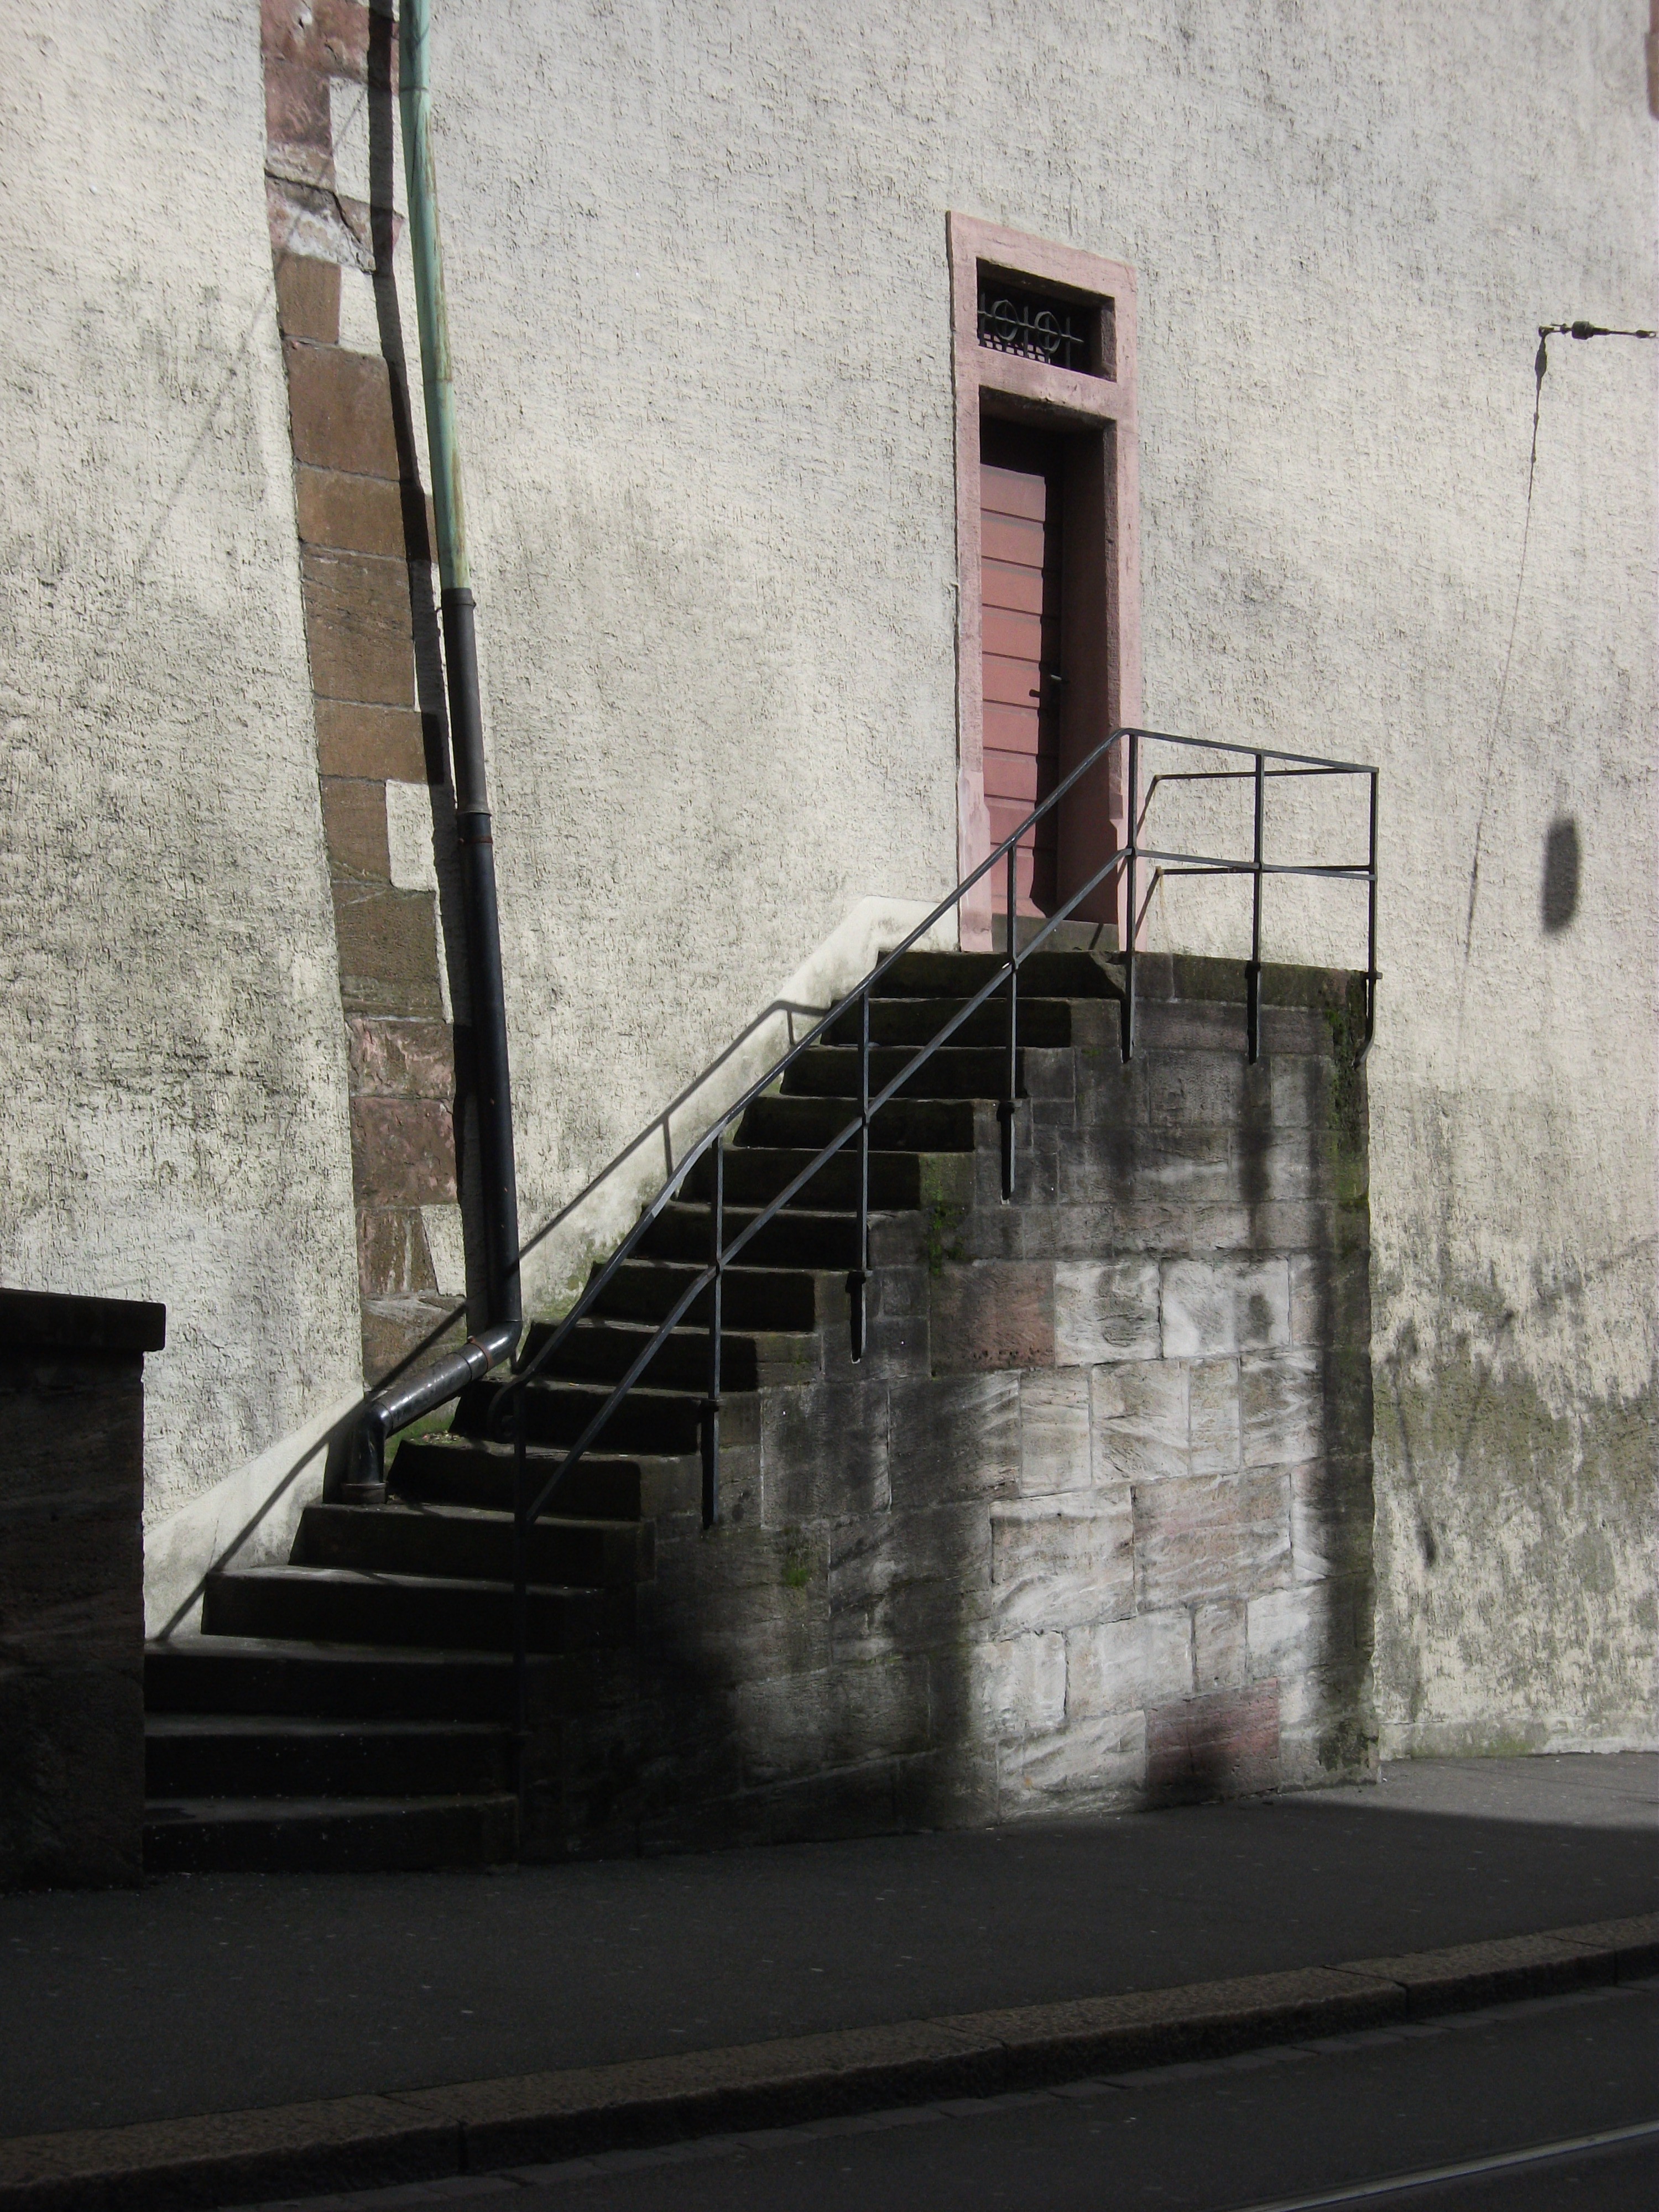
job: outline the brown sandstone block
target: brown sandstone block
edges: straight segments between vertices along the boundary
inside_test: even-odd
[[[1147,1713],[1146,1791],[1152,1804],[1191,1802],[1258,1793],[1276,1788],[1279,1777],[1279,1686],[1269,1681],[1248,1689],[1223,1690],[1154,1709]]]
[[[319,696],[350,699],[412,708],[416,696],[409,570],[406,563],[308,547],[302,553],[302,587],[313,690]]]
[[[396,479],[403,473],[392,388],[387,365],[376,357],[289,338],[283,348],[289,371],[292,438],[295,459],[319,467]]]
[[[331,874],[364,876],[390,881],[390,867],[385,785],[381,782],[325,777],[319,781],[326,849]]]
[[[453,1031],[447,1023],[388,1019],[353,1016],[347,1022],[349,1082],[353,1093],[452,1100],[456,1086]]]
[[[442,1006],[439,979],[434,894],[361,880],[337,879],[332,885],[343,999],[347,1012],[441,1018]]]
[[[422,782],[428,781],[426,734],[422,716],[415,708],[320,698],[315,703],[319,769],[322,775]]]
[[[362,1315],[364,1379],[370,1389],[417,1355],[422,1365],[441,1351],[456,1348],[465,1340],[465,1313],[456,1314],[454,1301],[428,1293],[410,1293],[363,1299]]]
[[[356,1216],[360,1288],[365,1297],[377,1297],[415,1292],[435,1293],[438,1285],[427,1241],[422,1217],[418,1208],[362,1208]]]
[[[962,1267],[948,1265],[931,1285],[930,1335],[934,1370],[943,1373],[1054,1366],[1054,1267],[1039,1263],[991,1262]]]
[[[276,288],[279,324],[283,336],[307,339],[320,344],[337,344],[339,324],[340,272],[338,264],[290,254],[278,256],[276,264]]]
[[[365,82],[369,74],[373,17],[376,10],[355,0],[307,0],[305,5],[295,4],[295,0],[261,0],[261,46],[267,62],[280,61],[315,72]],[[386,45],[386,58],[395,83],[397,43],[395,30]]]
[[[433,541],[428,505],[417,486],[404,481],[301,465],[295,471],[299,536],[304,544],[392,559],[426,561]]]
[[[973,1497],[1011,1494],[1018,1485],[1019,1377],[1003,1371],[991,1375],[941,1377],[895,1383],[890,1391],[890,1441],[888,1471],[893,1509],[899,1512]]]
[[[457,1193],[453,1122],[449,1106],[433,1099],[357,1097],[350,1102],[354,1178],[360,1205],[374,1207],[413,1206],[454,1201]]]

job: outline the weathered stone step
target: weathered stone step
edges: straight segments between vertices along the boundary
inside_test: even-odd
[[[917,1047],[932,1041],[962,1002],[931,998],[872,999],[870,1028],[872,1047],[884,1044]],[[1071,1006],[1067,1000],[1028,998],[1023,975],[1018,1000],[1019,1042],[1045,1048],[1065,1048],[1073,1041]],[[960,1047],[993,1047],[1006,1043],[1007,1018],[1006,993],[1000,992],[974,1012],[951,1035],[951,1044]],[[860,1041],[860,1017],[854,1007],[840,1017],[824,1034],[824,1044],[857,1047]]]
[[[511,1589],[502,1582],[373,1574],[289,1565],[216,1571],[205,1582],[204,1632],[371,1644],[503,1650],[512,1649]],[[527,1643],[538,1652],[566,1652],[624,1644],[635,1627],[635,1589],[596,1590],[532,1587],[529,1594]]]
[[[145,1729],[146,1793],[149,1799],[457,1796],[496,1794],[511,1789],[511,1735],[504,1720],[441,1723],[419,1719],[356,1720],[273,1715],[150,1713]]]
[[[512,1443],[487,1440],[473,1429],[495,1401],[493,1383],[459,1403],[453,1431],[404,1442],[392,1463],[388,1481],[393,1492],[405,1500],[468,1505],[487,1510],[510,1510],[513,1504],[514,1459]],[[642,1516],[645,1474],[638,1456],[619,1455],[611,1448],[584,1458],[561,1489],[559,1502],[561,1514],[613,1521],[636,1520]],[[528,1455],[538,1486],[557,1464],[559,1454],[538,1447]]]
[[[806,1270],[737,1267],[726,1273],[722,1292],[722,1322],[733,1328],[777,1332],[811,1331],[817,1322],[817,1293],[813,1276]],[[594,1311],[603,1315],[659,1321],[665,1319],[700,1270],[695,1266],[630,1261],[621,1266],[597,1299]],[[693,1323],[708,1319],[710,1293],[705,1289],[687,1309],[682,1321]],[[612,1448],[623,1449],[653,1448],[617,1437]]]
[[[974,994],[1003,964],[1001,954],[914,952],[900,956],[878,984],[872,997],[965,1000]],[[1116,983],[1100,963],[1084,951],[1053,951],[1045,949],[1029,956],[1020,965],[1021,994],[1044,999],[1109,998],[1118,995]]]
[[[409,1870],[488,1865],[511,1861],[517,1850],[517,1800],[510,1795],[495,1794],[453,1797],[297,1800],[181,1800],[147,1809],[143,1838],[146,1872]]]
[[[988,1047],[958,1048],[953,1044],[940,1048],[905,1079],[898,1097],[922,1100],[995,1100],[1003,1095],[1006,1062],[1006,1051]],[[860,1054],[856,1049],[841,1046],[811,1047],[791,1065],[783,1079],[785,1096],[812,1096],[857,1101],[860,1089]],[[915,1056],[908,1048],[887,1046],[871,1049],[870,1083],[872,1096],[902,1076]],[[1023,1053],[1018,1056],[1017,1083],[1023,1085]]]
[[[595,1445],[607,1452],[676,1456],[697,1449],[701,1441],[696,1397],[690,1393],[638,1386],[617,1407]],[[517,1395],[522,1401],[524,1431],[527,1441],[546,1448],[574,1443],[612,1393],[605,1383],[537,1378],[527,1382]],[[487,1381],[469,1386],[458,1411],[458,1423],[474,1434],[481,1431],[497,1386]],[[561,1513],[570,1514],[574,1510],[568,1500],[561,1500]]]
[[[307,1506],[301,1517],[292,1558],[297,1565],[494,1581],[509,1579],[513,1571],[513,1525],[510,1514],[469,1507],[391,1505],[376,1509],[324,1502]],[[530,1535],[529,1577],[538,1584],[586,1589],[611,1588],[649,1580],[654,1570],[654,1531],[651,1523],[636,1520],[613,1522],[562,1517],[540,1520]]]
[[[805,1333],[735,1332],[727,1328],[721,1333],[722,1387],[729,1390],[753,1390],[762,1382],[813,1380],[820,1365],[816,1337]],[[550,1379],[619,1382],[654,1334],[649,1322],[592,1319],[582,1321],[565,1340],[547,1370]],[[687,1327],[672,1331],[641,1375],[646,1387],[703,1392],[709,1366],[708,1330]],[[554,1332],[554,1324],[534,1323],[526,1339],[526,1357],[534,1356]]]
[[[975,1146],[974,1105],[970,1100],[931,1100],[906,1097],[888,1102],[872,1119],[872,1149],[921,1153],[971,1153]],[[854,1115],[841,1097],[793,1096],[763,1096],[744,1114],[738,1137],[738,1148],[757,1147],[817,1151],[842,1133]]]
[[[757,1231],[742,1250],[741,1264],[845,1270],[859,1263],[857,1216],[849,1212],[808,1212],[792,1208],[780,1213]],[[709,1257],[710,1207],[694,1203],[669,1206],[654,1221],[636,1249],[646,1256],[703,1265]],[[727,1248],[757,1216],[760,1209],[728,1205],[724,1211],[724,1237]]]
[[[403,1650],[262,1638],[218,1635],[148,1645],[143,1657],[146,1713],[289,1715],[370,1719],[403,1717],[412,1721],[499,1721],[507,1711],[510,1662],[500,1653],[443,1650]]]
[[[811,1163],[817,1151],[756,1146],[744,1142],[726,1147],[724,1174],[726,1204],[763,1206],[784,1189]],[[875,1151],[870,1161],[870,1204],[884,1211],[908,1211],[921,1207],[929,1198],[927,1155],[919,1152]],[[858,1152],[855,1145],[829,1158],[785,1210],[849,1211],[856,1206],[858,1192]],[[687,1200],[708,1200],[713,1189],[713,1163],[706,1158],[696,1164],[682,1188]]]

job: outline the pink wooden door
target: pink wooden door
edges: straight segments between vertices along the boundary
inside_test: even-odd
[[[1000,843],[1055,783],[1060,749],[1060,474],[1058,441],[1012,424],[987,420],[981,427],[981,496],[984,776],[992,847]],[[1023,840],[1017,857],[1019,908],[1025,914],[1048,912],[1055,902],[1056,812],[1054,809]],[[995,872],[994,911],[1002,911],[1006,879],[1000,867]]]

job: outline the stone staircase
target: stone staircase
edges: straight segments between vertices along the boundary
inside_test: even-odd
[[[510,1860],[520,1843],[510,1730],[511,1449],[483,1433],[500,1386],[488,1379],[463,1395],[450,1432],[402,1443],[383,1508],[321,1501],[305,1509],[288,1565],[216,1571],[207,1581],[201,1635],[146,1651],[148,1869],[414,1867]],[[534,1532],[529,1635],[542,1725],[602,1699],[605,1661],[634,1647],[653,1577],[655,1516],[685,1510],[697,1468],[708,1344],[696,1307],[670,1338]],[[742,1434],[741,1395],[820,1371],[824,1334],[845,1328],[845,1275],[857,1261],[856,1154],[834,1158],[725,1277],[722,1359],[728,1431]],[[526,1423],[538,1469],[550,1472],[626,1370],[709,1249],[707,1172],[662,1214],[544,1376],[526,1387]],[[975,1111],[1000,1094],[1006,1015],[994,1001],[980,1009],[874,1121],[871,1172],[872,1252],[919,1247],[925,1209],[975,1150]],[[751,1105],[728,1152],[725,1175],[728,1242],[843,1127],[858,1094],[857,1029],[849,1018],[791,1066],[781,1091]],[[993,955],[909,954],[894,967],[872,1006],[872,1085],[884,1085],[993,969]],[[1036,954],[1023,971],[1021,1030],[1028,1048],[1069,1048],[1073,1001],[1111,999],[1116,988],[1099,962],[1076,951]],[[526,1340],[533,1353],[551,1331],[537,1322]]]

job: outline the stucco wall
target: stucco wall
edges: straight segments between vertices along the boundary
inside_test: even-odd
[[[8,275],[0,326],[0,594],[3,594],[3,843],[0,860],[0,1059],[9,1083],[0,1190],[0,1277],[11,1285],[164,1300],[169,1340],[146,1375],[147,1518],[164,1518],[323,1411],[353,1387],[358,1355],[342,1030],[318,808],[286,428],[262,186],[264,125],[257,16],[238,0],[68,10],[23,0],[9,13],[8,62],[0,91],[0,259]]]
[[[438,137],[496,777],[526,1220],[580,1184],[725,1038],[858,893],[928,896],[952,873],[955,578],[945,214],[951,208],[1130,262],[1139,272],[1146,708],[1155,724],[1371,758],[1383,768],[1382,1023],[1373,1067],[1382,1720],[1389,1746],[1624,1740],[1651,1730],[1653,728],[1653,363],[1649,348],[1558,342],[1547,386],[1527,569],[1504,684],[1524,517],[1535,325],[1569,317],[1650,321],[1653,187],[1639,0],[1225,9],[1166,0],[1115,16],[1076,0],[1005,7],[516,6],[440,15]],[[1352,961],[1355,911],[1329,926],[1287,892],[1269,915],[1270,951]],[[1576,914],[1547,931],[1540,903],[1546,834],[1558,815],[1577,821],[1583,866]],[[1191,897],[1153,918],[1166,941],[1234,943]]]

